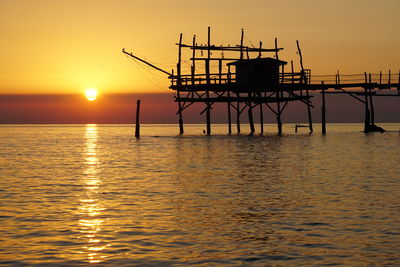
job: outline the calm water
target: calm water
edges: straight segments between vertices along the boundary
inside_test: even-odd
[[[380,124],[393,132],[364,135],[361,124],[347,125],[328,125],[328,135],[322,136],[319,132],[309,135],[303,127],[296,135],[292,126],[286,126],[284,135],[279,137],[272,133],[265,136],[227,136],[225,125],[213,126],[214,136],[208,137],[201,134],[204,126],[187,126],[188,134],[182,137],[176,135],[178,128],[173,125],[149,125],[142,128],[143,137],[137,141],[133,136],[134,130],[131,125],[48,125],[0,126],[0,265],[86,265],[93,262],[102,265],[142,265],[266,266],[353,265],[359,266],[378,265],[400,265],[400,124]],[[276,132],[275,126],[269,124],[266,130]]]

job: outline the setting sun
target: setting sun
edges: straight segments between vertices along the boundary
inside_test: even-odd
[[[98,93],[96,89],[90,88],[91,89],[86,89],[85,91],[85,95],[87,99],[87,100],[92,101],[96,100]]]

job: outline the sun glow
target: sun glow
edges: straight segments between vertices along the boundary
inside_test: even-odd
[[[92,101],[96,100],[98,93],[98,91],[96,89],[92,88],[88,89],[85,90],[85,95],[87,99],[87,100]]]

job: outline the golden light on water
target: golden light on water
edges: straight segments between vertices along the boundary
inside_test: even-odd
[[[82,248],[82,253],[87,254],[86,257],[89,263],[100,263],[106,256],[98,254],[109,245],[104,245],[104,242],[98,234],[101,230],[104,220],[99,217],[104,209],[100,203],[99,194],[99,190],[101,185],[101,181],[98,172],[99,162],[97,152],[97,144],[98,140],[97,125],[93,124],[88,124],[86,127],[85,137],[86,141],[86,145],[84,153],[84,165],[85,163],[84,175],[82,181],[85,186],[85,193],[80,200],[79,198],[80,203],[79,212],[83,217],[79,220],[79,230],[81,234],[81,238],[88,241]]]
[[[92,101],[96,100],[98,95],[98,91],[97,90],[93,88],[90,88],[85,90],[85,95],[87,99],[87,100]]]

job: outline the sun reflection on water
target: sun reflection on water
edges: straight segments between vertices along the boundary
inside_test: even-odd
[[[101,230],[104,220],[100,218],[101,214],[104,209],[99,200],[99,191],[102,183],[99,174],[99,162],[97,152],[97,143],[98,141],[97,124],[88,124],[86,127],[85,137],[86,145],[84,153],[85,160],[84,161],[85,167],[82,181],[85,187],[85,192],[79,200],[80,204],[79,211],[82,217],[79,221],[79,229],[82,239],[86,240],[85,244],[82,248],[81,254],[86,254],[86,259],[91,263],[100,263],[106,256],[99,253],[107,247],[101,239],[99,233]]]

